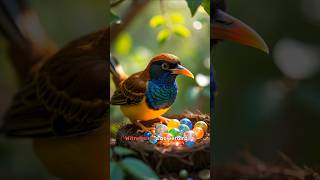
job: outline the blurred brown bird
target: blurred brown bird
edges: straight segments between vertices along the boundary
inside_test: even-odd
[[[107,30],[102,30],[82,37],[71,42],[63,48],[57,51],[42,29],[35,13],[29,9],[24,1],[10,1],[0,0],[1,14],[0,29],[8,40],[10,56],[21,83],[21,87],[15,96],[11,105],[3,118],[4,122],[1,128],[1,132],[10,137],[29,137],[33,138],[34,151],[52,174],[63,179],[106,179],[107,134],[106,127],[107,93],[107,71],[106,67],[107,61]]]

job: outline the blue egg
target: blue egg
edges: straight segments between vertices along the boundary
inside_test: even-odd
[[[150,136],[149,141],[151,144],[156,144],[157,142],[158,141],[156,136]]]
[[[184,124],[188,126],[190,130],[191,128],[192,130],[192,126],[193,126],[191,121],[187,118],[184,118],[180,120],[180,124]]]
[[[188,141],[187,142],[186,140],[185,145],[190,148],[196,143],[194,141],[190,140]]]
[[[178,128],[183,136],[183,133],[189,130],[190,130],[189,126],[185,124],[180,124]]]
[[[146,131],[143,136],[145,137],[149,137],[153,135],[152,134],[150,131]]]

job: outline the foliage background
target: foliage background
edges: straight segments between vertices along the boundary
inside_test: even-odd
[[[78,37],[98,30],[106,26],[106,2],[99,0],[89,0],[91,1],[81,0],[54,1],[30,0],[30,6],[36,10],[45,29],[51,38],[57,43],[58,47],[61,47],[68,42]],[[33,179],[50,180],[54,178],[47,174],[46,170],[32,152],[32,148],[31,141],[27,139],[5,139],[4,137],[0,137],[0,179]],[[17,84],[16,77],[9,61],[5,51],[6,47],[6,43],[2,36],[0,36],[0,109],[0,118],[9,105],[12,97],[17,90]]]
[[[217,80],[218,93],[216,106],[214,140],[214,164],[218,166],[235,160],[239,152],[247,148],[256,155],[264,160],[273,160],[278,151],[282,151],[300,165],[307,165],[312,167],[319,166],[320,160],[320,145],[319,141],[320,113],[320,76],[319,72],[320,62],[320,55],[319,51],[320,43],[320,6],[318,0],[292,0],[288,1],[266,0],[254,1],[248,0],[240,1],[227,1],[229,13],[247,23],[261,34],[271,49],[271,54],[267,55],[254,49],[227,42],[220,43],[214,50],[212,59],[215,66],[215,72]]]

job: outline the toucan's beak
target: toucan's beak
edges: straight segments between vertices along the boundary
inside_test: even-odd
[[[194,78],[194,75],[186,68],[181,65],[178,65],[177,68],[173,69],[171,69],[172,74],[178,74],[193,78]]]
[[[267,53],[269,53],[269,49],[265,42],[257,32],[241,21],[224,12],[220,10],[217,10],[215,18],[212,23],[211,26],[211,38],[214,39],[223,39],[232,41],[245,45],[257,48]]]

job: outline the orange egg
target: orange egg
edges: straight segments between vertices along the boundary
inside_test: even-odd
[[[207,124],[203,121],[199,121],[195,123],[194,127],[198,127],[202,128],[204,132],[206,132],[208,128]]]
[[[195,134],[197,139],[201,139],[204,135],[204,130],[203,129],[199,127],[195,127],[193,130]]]
[[[162,141],[161,139],[161,144],[165,146],[169,146],[170,144],[173,140],[173,136],[169,133],[163,133],[161,137],[164,139]]]

